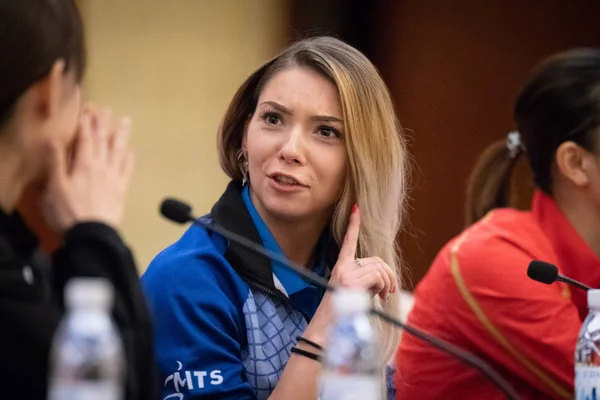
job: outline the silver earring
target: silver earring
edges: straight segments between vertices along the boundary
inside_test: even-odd
[[[248,181],[249,173],[248,169],[249,169],[247,157],[246,159],[245,156],[242,165],[242,177],[243,175],[242,182],[242,186],[244,186],[246,185]]]
[[[237,155],[237,160],[238,166],[242,175],[242,186],[246,185],[248,181],[248,161],[245,153],[240,149]]]

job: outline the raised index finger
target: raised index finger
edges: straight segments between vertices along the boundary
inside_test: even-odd
[[[357,206],[354,211],[350,216],[349,222],[346,234],[339,253],[339,259],[353,259],[355,258],[358,242],[360,226],[360,210]]]

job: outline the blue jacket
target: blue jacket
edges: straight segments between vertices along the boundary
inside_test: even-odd
[[[229,244],[224,238],[193,224],[180,240],[166,249],[155,258],[141,279],[154,314],[155,324],[156,356],[163,386],[163,399],[232,399],[243,400],[266,399],[274,389],[289,358],[297,337],[303,333],[322,297],[322,292],[280,266],[233,243]],[[241,235],[275,252],[282,252],[251,203],[247,187],[243,189],[239,181],[230,182],[223,195],[204,219]],[[339,249],[330,235],[325,232],[319,241],[315,254],[315,270],[327,278],[338,256]]]
[[[302,334],[322,297],[322,292],[293,275],[285,273],[267,259],[244,249],[198,226],[191,226],[181,239],[162,252],[155,258],[141,279],[154,315],[156,334],[156,355],[163,386],[163,399],[266,399],[275,387],[288,360],[297,336]],[[205,219],[240,234],[276,252],[278,247],[251,204],[243,194],[240,182],[231,182],[223,195]],[[322,261],[325,266],[333,266],[338,252],[334,240],[326,234],[320,241]]]

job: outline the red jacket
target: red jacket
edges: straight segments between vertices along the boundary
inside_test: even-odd
[[[454,239],[441,250],[427,274],[416,288],[414,306],[409,316],[409,324],[448,341],[482,358],[505,377],[524,399],[573,398],[574,350],[581,324],[587,313],[586,293],[559,283],[546,285],[530,280],[526,274],[527,266],[534,258],[557,265],[561,273],[594,287],[600,286],[600,260],[580,237],[549,196],[539,192],[534,196],[532,212],[523,212],[511,209],[495,210]],[[396,378],[397,399],[504,399],[502,393],[477,371],[404,333],[396,358],[397,373]]]

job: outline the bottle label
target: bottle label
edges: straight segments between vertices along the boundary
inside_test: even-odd
[[[321,386],[320,400],[381,400],[381,392],[380,381],[377,377],[369,376],[345,375],[341,376],[329,375],[323,378]]]
[[[576,400],[600,400],[600,368],[597,366],[587,367],[589,366],[575,366],[575,382]]]
[[[48,399],[51,400],[122,400],[122,392],[117,385],[110,383],[80,383],[57,383],[51,388]]]

